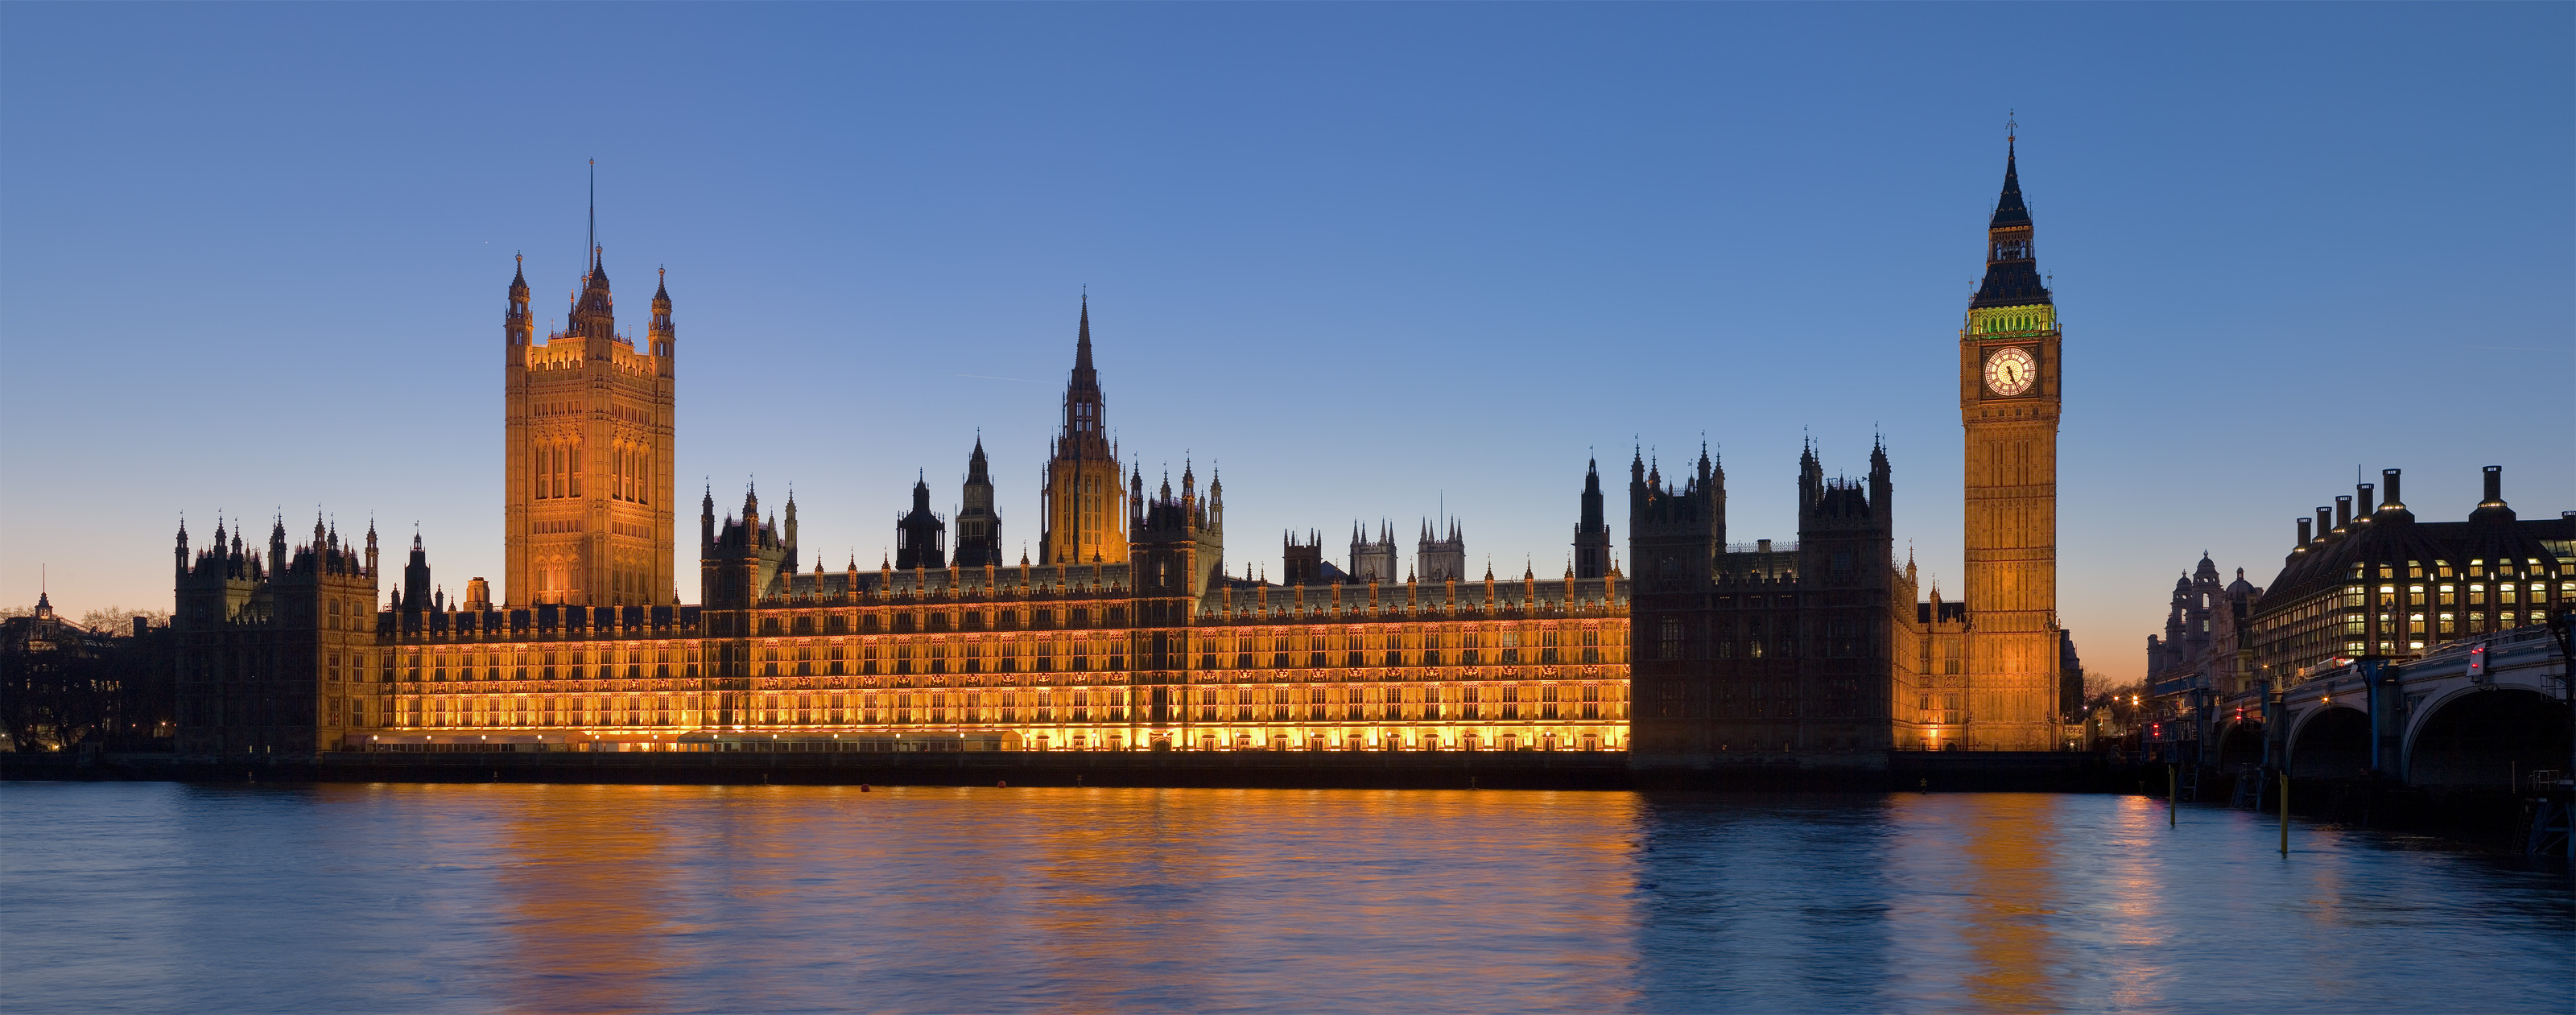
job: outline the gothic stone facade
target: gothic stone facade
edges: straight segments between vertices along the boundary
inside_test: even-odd
[[[1989,226],[1987,271],[1958,334],[1960,408],[1965,445],[1965,603],[1917,600],[1915,567],[1892,557],[1892,484],[1884,447],[1873,449],[1869,475],[1858,481],[1824,478],[1812,447],[1800,459],[1798,541],[1784,546],[1726,543],[1724,473],[1703,453],[1692,473],[1670,482],[1640,458],[1632,462],[1630,544],[1636,579],[1636,749],[1641,766],[1698,766],[1743,753],[1864,756],[1893,749],[2052,750],[2063,744],[2064,673],[2077,665],[2055,612],[2055,449],[2060,401],[2060,338],[2051,297],[2036,268],[2032,225],[2009,149],[2004,184]]]
[[[1560,579],[1466,580],[1461,530],[1424,528],[1414,569],[1399,582],[1393,528],[1355,534],[1347,572],[1322,561],[1320,536],[1283,540],[1285,585],[1225,572],[1221,483],[1151,493],[1110,441],[1085,300],[1059,425],[1044,470],[1039,561],[1003,564],[989,472],[979,440],[953,546],[922,485],[899,525],[909,567],[799,572],[794,502],[773,522],[752,498],[719,524],[711,493],[701,502],[700,607],[678,606],[673,583],[671,416],[676,343],[667,288],[656,293],[645,350],[616,332],[607,276],[595,245],[567,330],[535,342],[524,276],[512,279],[506,313],[508,576],[497,606],[478,577],[461,603],[434,590],[417,543],[402,593],[368,627],[344,612],[375,599],[373,540],[363,567],[326,531],[289,561],[280,526],[265,567],[236,547],[181,566],[180,616],[193,670],[188,748],[200,752],[370,746],[409,749],[810,745],[816,748],[1629,748],[1629,643],[1644,641],[1635,747],[1647,763],[1699,764],[1737,751],[1859,756],[1891,749],[2045,749],[2057,744],[2059,679],[2075,665],[2055,615],[2055,462],[2060,333],[2032,254],[2030,221],[2011,156],[1990,231],[1988,271],[1959,335],[1961,414],[1968,458],[1965,603],[1918,599],[1914,565],[1893,560],[1890,467],[1878,447],[1865,480],[1827,480],[1811,448],[1801,460],[1798,542],[1725,542],[1723,474],[1707,456],[1676,484],[1632,461],[1630,553],[1642,581],[1635,621],[1592,475],[1576,528],[1575,563]]]
[[[219,521],[211,546],[193,555],[184,524],[177,537],[175,607],[177,722],[176,750],[191,755],[261,753],[307,754],[339,743],[353,733],[376,728],[390,718],[374,664],[391,657],[379,632],[376,535],[370,527],[362,555],[318,519],[311,542],[290,549],[281,519],[270,533],[266,556],[244,545],[238,526],[228,535]]]
[[[1118,467],[1084,305],[1061,423],[1045,471],[1041,561],[1003,564],[988,461],[980,440],[971,455],[953,551],[924,484],[897,523],[903,565],[800,571],[795,502],[767,517],[755,493],[720,520],[710,493],[700,504],[700,606],[679,606],[662,592],[668,569],[635,560],[667,539],[670,299],[657,291],[650,352],[638,354],[613,330],[605,273],[595,254],[570,331],[531,343],[523,276],[510,284],[509,586],[497,605],[476,577],[460,602],[436,587],[418,539],[390,608],[378,614],[373,532],[363,564],[324,529],[290,557],[280,525],[266,566],[236,545],[189,560],[181,535],[180,622],[192,651],[187,753],[335,750],[934,750],[1039,749],[1626,750],[1627,592],[1615,569],[1579,577],[1466,580],[1461,529],[1424,534],[1419,573],[1395,580],[1391,556],[1336,570],[1286,541],[1289,584],[1226,574],[1222,482],[1200,489],[1193,471],[1149,494],[1140,471]]]

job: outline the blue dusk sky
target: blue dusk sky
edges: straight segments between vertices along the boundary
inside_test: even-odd
[[[918,470],[948,508],[979,430],[997,471],[1009,554],[1038,538],[1038,482],[1086,286],[1115,435],[1149,473],[1224,470],[1230,569],[1277,568],[1281,531],[1323,529],[1338,559],[1354,519],[1389,520],[1405,541],[1443,505],[1464,524],[1473,569],[1562,571],[1587,454],[1600,454],[1623,547],[1625,466],[1637,442],[1670,464],[1717,445],[1728,477],[1730,539],[1795,538],[1794,477],[1803,436],[1832,473],[1860,474],[1877,431],[1895,463],[1897,547],[1955,595],[1962,523],[1955,343],[2003,169],[2007,111],[2019,118],[2022,177],[2065,326],[2066,402],[2060,449],[2061,609],[2092,671],[2135,680],[2173,580],[2205,551],[2267,584],[2304,512],[2395,466],[2420,517],[2463,518],[2490,463],[2526,518],[2576,507],[2576,8],[2566,4],[2030,5],[16,5],[0,15],[0,600],[32,603],[42,564],[60,609],[169,605],[172,530],[283,513],[298,533],[322,510],[353,536],[373,518],[394,549],[421,531],[446,589],[502,572],[502,310],[514,253],[524,252],[542,326],[561,321],[584,251],[585,160],[597,158],[598,229],[625,327],[641,331],[656,266],[667,266],[680,339],[681,597],[697,598],[689,534],[702,480],[732,509],[753,475],[769,505],[794,488],[808,551],[876,565]]]

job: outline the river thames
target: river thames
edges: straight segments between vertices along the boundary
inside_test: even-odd
[[[2266,818],[2218,808],[2186,808],[2170,830],[2161,801],[2101,795],[1696,796],[1623,793],[426,785],[212,786],[20,782],[0,785],[0,1001],[10,1011],[707,1011],[1131,1009],[1950,1011],[2567,1011],[2576,972],[2576,902],[2563,869],[2387,835],[2296,824],[2287,861]]]

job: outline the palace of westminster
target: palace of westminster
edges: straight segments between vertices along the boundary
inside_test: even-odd
[[[873,569],[804,567],[794,499],[766,514],[755,491],[720,516],[711,491],[699,503],[698,605],[679,605],[673,447],[678,338],[667,288],[656,288],[643,343],[616,331],[609,279],[596,242],[564,330],[537,339],[524,272],[510,282],[504,319],[506,568],[498,590],[478,576],[454,599],[436,587],[417,535],[391,596],[382,596],[376,532],[348,540],[321,522],[295,547],[279,518],[262,548],[237,523],[198,548],[183,525],[175,545],[180,753],[513,750],[1112,750],[1627,751],[1636,765],[1698,766],[1745,754],[1854,764],[1895,749],[2048,750],[2060,745],[2076,660],[2055,615],[2056,445],[2060,399],[2059,327],[2033,256],[2031,223],[2011,155],[1990,227],[1986,276],[1963,318],[1956,375],[1967,453],[1964,600],[1919,596],[1915,564],[1894,556],[1891,464],[1881,445],[1862,480],[1828,478],[1812,446],[1800,455],[1796,540],[1728,543],[1724,470],[1706,453],[1670,475],[1638,456],[1629,463],[1628,568],[1618,565],[1597,467],[1583,477],[1570,568],[1558,576],[1470,574],[1461,529],[1426,525],[1403,573],[1392,528],[1355,529],[1345,566],[1326,561],[1320,534],[1284,537],[1278,582],[1226,567],[1224,487],[1188,469],[1153,486],[1112,445],[1085,300],[1043,482],[1038,557],[1004,561],[990,468],[977,440],[954,519],[935,514],[924,482],[897,524],[897,555]]]

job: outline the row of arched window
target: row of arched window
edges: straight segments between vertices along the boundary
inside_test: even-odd
[[[539,443],[533,457],[534,496],[539,499],[582,497],[582,449],[577,441]],[[621,443],[611,453],[611,494],[615,499],[649,505],[652,487],[653,457],[648,448]]]

